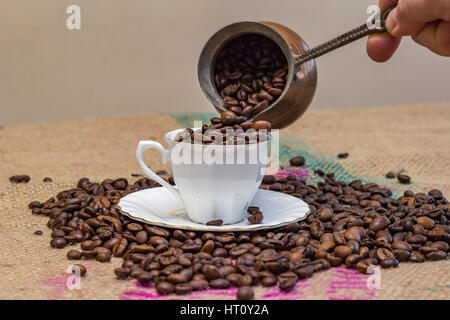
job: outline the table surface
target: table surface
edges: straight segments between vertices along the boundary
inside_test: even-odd
[[[81,289],[69,290],[66,285],[68,275],[65,270],[72,264],[65,256],[69,248],[59,250],[49,247],[50,231],[46,226],[47,218],[32,215],[26,205],[33,200],[44,201],[64,189],[73,187],[78,179],[85,176],[94,181],[100,181],[106,178],[124,177],[133,180],[130,174],[140,172],[135,159],[135,148],[139,140],[155,140],[163,143],[163,133],[177,128],[191,126],[194,119],[208,120],[209,114],[146,114],[140,115],[78,120],[58,123],[5,126],[0,128],[0,241],[3,245],[0,255],[0,299],[167,299],[174,298],[161,296],[152,287],[142,287],[134,281],[115,280],[113,269],[121,264],[121,259],[113,258],[111,262],[102,264],[94,261],[82,262],[88,269],[88,274],[81,282]],[[450,104],[354,109],[332,109],[310,110],[292,126],[280,132],[280,159],[287,171],[295,170],[287,165],[290,157],[300,155],[306,157],[306,166],[294,172],[300,174],[312,182],[319,181],[312,171],[317,168],[335,172],[337,177],[348,181],[358,178],[388,186],[398,195],[408,188],[416,192],[437,188],[450,197]],[[374,279],[343,267],[331,269],[299,282],[291,293],[279,293],[276,288],[256,288],[257,299],[448,299],[450,295],[450,262],[446,261],[417,264],[405,263],[393,270],[381,270],[381,287],[376,290],[366,284]],[[198,291],[185,299],[234,299],[236,289]],[[412,177],[412,184],[405,186],[383,176],[389,171],[403,171]],[[162,165],[158,153],[149,150],[144,157],[147,164],[154,169],[169,169],[168,165]],[[12,184],[7,179],[14,174],[29,174],[32,180],[26,184]],[[348,159],[337,159],[339,152],[349,152]],[[41,180],[47,176],[53,179],[53,183],[45,183]],[[34,230],[43,230],[43,236],[33,235]]]

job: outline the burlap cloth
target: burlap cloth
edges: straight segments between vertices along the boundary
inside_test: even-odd
[[[134,157],[137,141],[147,139],[163,142],[163,133],[182,126],[198,115],[166,115],[149,114],[145,115],[91,119],[51,124],[24,125],[0,127],[0,298],[7,299],[164,299],[151,288],[140,287],[135,281],[115,280],[113,269],[121,264],[121,259],[113,258],[110,263],[82,262],[88,269],[88,275],[81,280],[81,288],[71,290],[66,286],[67,274],[65,269],[72,264],[65,256],[69,248],[59,250],[49,247],[50,231],[46,226],[47,218],[32,215],[26,205],[32,200],[44,201],[64,188],[72,187],[80,177],[86,176],[94,180],[123,176],[132,179],[130,174],[140,172]],[[366,109],[311,110],[295,124],[282,132],[281,159],[285,165],[291,155],[304,155],[308,163],[305,169],[311,171],[318,167],[335,171],[338,177],[349,180],[358,177],[384,184],[392,188],[398,194],[407,188],[417,191],[435,187],[441,189],[448,198],[450,194],[450,105],[406,106]],[[312,278],[299,282],[293,292],[280,294],[276,288],[256,290],[256,298],[285,299],[448,299],[450,295],[450,261],[418,264],[403,263],[396,269],[382,270],[379,278],[361,275],[343,267],[316,274]],[[235,289],[196,293],[186,298],[234,299]],[[390,170],[398,172],[403,170],[412,177],[413,183],[406,187],[383,177]],[[154,150],[146,153],[146,161],[152,168],[162,169],[159,156]],[[28,174],[32,178],[28,184],[12,184],[7,179],[13,174]],[[349,158],[340,160],[336,156],[340,152],[349,152]],[[46,175],[54,179],[52,183],[41,182]],[[34,230],[43,230],[43,236],[33,235]]]

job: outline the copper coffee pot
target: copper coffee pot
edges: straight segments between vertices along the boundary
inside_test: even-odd
[[[316,65],[313,59],[333,50],[373,33],[386,32],[385,23],[388,15],[394,7],[388,7],[372,20],[372,28],[367,23],[310,50],[302,38],[286,26],[272,22],[240,22],[229,25],[216,32],[206,43],[201,53],[198,64],[198,78],[203,92],[219,113],[227,110],[224,102],[214,82],[214,73],[216,57],[227,43],[236,37],[246,34],[258,34],[269,38],[278,45],[286,57],[288,66],[288,76],[284,91],[270,106],[249,120],[267,120],[271,122],[272,128],[281,129],[295,122],[308,108],[313,98],[317,83],[317,74]]]

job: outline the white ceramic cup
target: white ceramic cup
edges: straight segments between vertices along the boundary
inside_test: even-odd
[[[196,222],[205,224],[210,221],[220,219],[226,224],[236,223],[244,219],[247,215],[246,211],[250,202],[256,193],[262,180],[269,159],[268,155],[270,140],[244,145],[207,145],[175,142],[175,138],[183,129],[179,129],[166,133],[165,138],[169,148],[165,149],[161,144],[155,141],[140,141],[137,148],[136,155],[137,161],[143,172],[169,190],[174,196],[182,199],[187,214],[190,219]],[[163,164],[170,160],[172,172],[176,187],[176,189],[146,166],[142,158],[143,152],[150,148],[157,149],[161,155]]]

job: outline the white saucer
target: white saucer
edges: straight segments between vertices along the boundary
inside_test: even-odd
[[[199,231],[244,231],[265,229],[279,227],[297,221],[304,219],[310,211],[308,205],[298,198],[278,192],[260,189],[257,192],[250,205],[259,207],[263,214],[264,218],[261,224],[250,224],[246,218],[242,221],[238,223],[220,226],[209,226],[191,221],[182,209],[178,208],[174,205],[169,205],[173,196],[165,187],[156,187],[132,193],[122,198],[119,202],[118,206],[122,213],[135,220],[154,225],[171,228],[192,230]],[[170,212],[162,212],[165,210],[179,211],[174,215]]]

